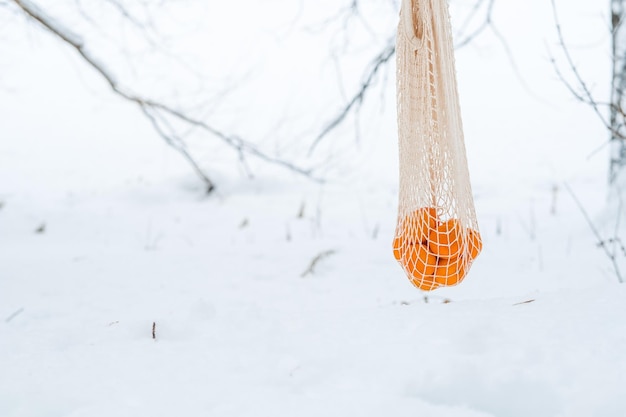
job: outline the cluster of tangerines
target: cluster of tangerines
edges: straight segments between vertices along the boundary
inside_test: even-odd
[[[428,291],[433,290],[441,286],[450,286],[455,285],[462,281],[468,271],[468,266],[478,255],[482,249],[482,240],[478,231],[462,226],[458,220],[453,218],[446,221],[440,221],[435,207],[425,207],[415,211],[403,219],[393,243],[393,254],[408,274],[413,284],[422,290]]]

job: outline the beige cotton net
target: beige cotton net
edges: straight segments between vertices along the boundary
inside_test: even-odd
[[[398,219],[393,246],[393,253],[411,281],[418,289],[429,291],[444,286],[456,285],[463,280],[471,264],[482,249],[482,241],[478,228],[468,170],[457,88],[452,39],[447,0],[402,0],[397,39],[397,93],[400,181]]]

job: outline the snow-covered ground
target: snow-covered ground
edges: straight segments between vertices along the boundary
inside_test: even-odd
[[[469,159],[484,250],[460,286],[423,294],[410,285],[390,253],[397,206],[397,170],[393,95],[387,95],[384,113],[376,100],[363,108],[361,139],[356,144],[346,127],[335,180],[323,186],[256,164],[257,179],[250,180],[229,165],[207,151],[204,160],[219,186],[215,196],[203,196],[200,184],[179,156],[164,145],[132,106],[121,103],[65,48],[33,27],[5,33],[0,56],[0,417],[252,416],[619,417],[626,415],[626,287],[621,285],[566,186],[570,187],[598,226],[613,221],[605,215],[606,148],[590,157],[607,136],[589,109],[571,99],[550,68],[545,44],[556,52],[549,7],[537,0],[497,8],[494,20],[508,40],[531,93],[520,85],[498,41],[490,34],[458,52],[457,61]],[[600,95],[606,79],[602,8],[578,1],[561,13],[584,71]],[[277,124],[264,120],[242,104],[241,117],[258,126]],[[286,92],[277,87],[274,109],[284,109]],[[328,111],[313,118],[321,123],[328,118]],[[529,34],[527,21],[537,24]]]

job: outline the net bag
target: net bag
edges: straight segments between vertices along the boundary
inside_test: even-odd
[[[482,249],[482,240],[478,228],[468,171],[457,88],[450,21],[447,0],[402,0],[397,39],[397,97],[400,179],[398,218],[393,245],[393,253],[413,284],[421,290],[430,291],[442,286],[456,285],[464,279],[473,261]]]

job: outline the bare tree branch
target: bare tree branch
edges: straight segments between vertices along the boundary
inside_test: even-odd
[[[565,56],[569,69],[574,76],[577,84],[582,91],[581,93],[569,82],[565,78],[559,68],[554,57],[551,54],[551,61],[559,78],[564,84],[576,99],[591,106],[597,116],[606,129],[618,137],[623,138],[620,132],[614,130],[609,122],[600,111],[599,104],[594,97],[579,71],[577,66],[574,62],[570,53],[569,49],[565,43],[557,10],[555,0],[550,0],[552,9],[560,48]]]
[[[125,7],[122,3],[117,0],[103,0],[107,3],[113,6],[123,16],[134,25],[138,28],[143,29],[146,25],[146,23],[141,21]]]
[[[321,181],[313,177],[311,169],[306,169],[284,160],[265,153],[252,144],[235,135],[230,135],[200,120],[194,118],[165,104],[128,91],[119,84],[112,73],[89,52],[81,39],[51,17],[29,0],[10,0],[16,5],[28,16],[75,50],[87,64],[103,78],[115,94],[128,101],[136,104],[151,123],[155,130],[167,144],[179,152],[187,161],[205,184],[207,193],[214,191],[215,185],[204,172],[190,152],[182,138],[171,129],[165,129],[168,117],[198,128],[219,139],[225,144],[234,149],[239,155],[240,159],[244,160],[246,155],[251,155],[263,161],[286,168],[293,172],[307,177],[316,181]]]
[[[359,89],[346,105],[333,120],[329,122],[326,126],[313,142],[309,149],[309,156],[313,152],[322,139],[344,121],[351,111],[361,106],[366,94],[372,85],[378,72],[395,54],[395,41],[392,39],[383,50],[375,58],[370,64],[370,68],[365,77]]]
[[[480,25],[471,33],[467,35],[460,41],[455,45],[456,48],[460,48],[469,44],[481,34],[488,28],[493,25],[491,17],[495,0],[487,0],[489,1],[485,15],[484,19]],[[478,0],[468,15],[465,22],[462,27],[461,31],[458,33],[463,33],[465,29],[476,14],[485,0]]]
[[[307,29],[312,32],[317,32],[331,24],[341,20],[342,29],[346,31],[349,23],[352,18],[359,16],[359,5],[358,0],[350,0],[350,2],[348,5],[341,7],[337,13],[325,19],[321,22],[313,26],[311,26]]]
[[[461,24],[456,36],[455,37],[461,36],[467,29],[472,21],[473,21],[474,17],[478,12],[485,1],[486,0],[479,0],[474,3],[474,4],[472,8],[465,18],[464,22]]]

